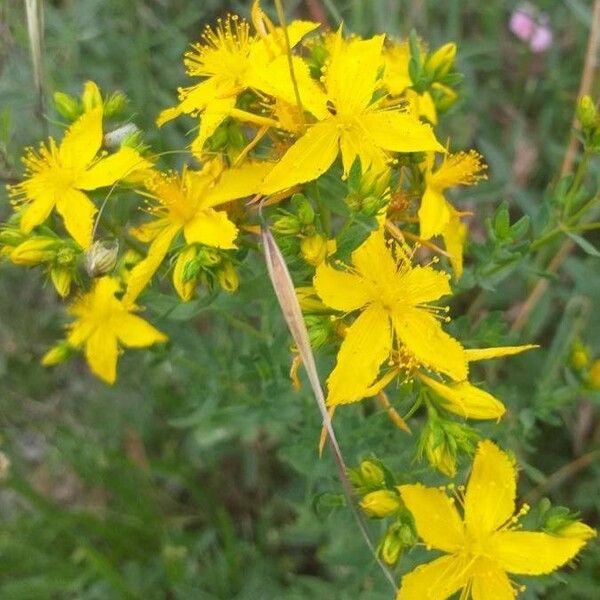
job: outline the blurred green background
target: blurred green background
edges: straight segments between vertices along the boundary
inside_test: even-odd
[[[80,358],[50,371],[39,366],[39,358],[62,333],[64,309],[40,274],[0,263],[0,448],[12,463],[0,489],[0,599],[138,599],[389,599],[393,594],[368,555],[347,510],[336,510],[328,495],[339,491],[330,459],[317,460],[318,415],[307,389],[295,394],[288,381],[290,339],[278,312],[260,259],[243,266],[240,294],[219,296],[213,304],[181,307],[170,297],[157,297],[151,307],[155,323],[172,337],[169,347],[153,352],[131,351],[120,359],[118,382],[112,389],[93,379]],[[452,138],[454,148],[478,147],[490,164],[489,181],[459,196],[480,215],[471,228],[475,240],[484,238],[483,218],[503,200],[510,201],[511,217],[539,214],[543,192],[558,170],[569,134],[591,16],[590,3],[582,0],[540,1],[555,35],[549,51],[536,55],[507,30],[510,13],[517,3],[498,0],[324,0],[317,2],[333,27],[343,20],[347,29],[365,35],[380,31],[403,37],[414,27],[433,47],[452,40],[459,44],[458,70],[465,74],[461,99],[441,127],[440,139]],[[536,499],[544,495],[581,511],[588,522],[597,525],[600,505],[598,395],[573,393],[561,363],[577,335],[600,355],[600,320],[595,310],[600,292],[598,259],[574,253],[534,314],[525,335],[547,346],[550,352],[505,361],[500,370],[479,373],[512,410],[502,427],[481,427],[517,453],[522,466],[520,496]],[[189,43],[197,40],[204,24],[229,10],[248,15],[251,2],[211,0],[57,0],[44,2],[46,89],[79,93],[84,80],[94,79],[105,92],[122,90],[129,96],[135,120],[156,150],[184,148],[187,123],[178,123],[157,131],[153,122],[160,109],[172,105],[184,77],[181,55]],[[44,137],[34,90],[23,1],[0,0],[0,175],[7,181],[19,174],[21,149]],[[415,442],[366,405],[335,417],[349,465],[375,451],[399,472],[412,460]],[[506,341],[506,315],[534,280],[530,268],[486,293],[478,310],[453,324],[462,337]],[[600,582],[600,552],[593,542],[576,570],[531,582],[524,598],[597,599]],[[461,314],[479,293],[466,279],[452,313]],[[310,1],[286,1],[289,15],[309,16]],[[3,192],[0,217],[9,213]],[[324,355],[322,373],[333,359]]]

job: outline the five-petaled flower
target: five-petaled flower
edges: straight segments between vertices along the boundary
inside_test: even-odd
[[[38,155],[30,148],[23,160],[26,167],[25,180],[10,188],[11,195],[25,205],[21,216],[20,225],[23,232],[28,232],[45,221],[54,207],[63,218],[66,230],[83,249],[89,247],[92,241],[93,221],[97,208],[84,192],[112,185],[135,171],[150,168],[150,163],[131,147],[123,147],[110,156],[98,156],[103,137],[102,124],[102,106],[85,113],[69,127],[60,145],[51,137],[47,146],[42,143]]]
[[[519,514],[515,516],[516,472],[514,461],[488,439],[479,443],[462,504],[465,513],[462,519],[453,500],[441,489],[427,487],[421,484],[403,485],[398,488],[403,501],[414,517],[418,534],[429,548],[443,551],[444,555],[425,565],[419,566],[403,577],[397,600],[444,600],[462,589],[461,598],[479,600],[512,600],[518,593],[507,574],[540,575],[552,572],[571,560],[595,532],[585,525],[579,534],[571,537],[540,532],[519,531]]]
[[[380,34],[368,40],[343,40],[341,29],[337,33],[323,79],[326,92],[321,92],[321,104],[328,109],[318,122],[310,126],[306,133],[295,142],[267,176],[261,188],[262,193],[269,194],[315,179],[327,171],[341,151],[344,173],[347,174],[356,158],[360,158],[363,173],[370,168],[378,172],[386,169],[390,160],[389,152],[445,151],[435,137],[431,127],[420,122],[417,117],[394,106],[385,106],[386,94],[373,102],[373,96],[380,86],[378,76],[383,63],[382,48],[385,36]]]
[[[87,293],[80,296],[69,308],[68,312],[78,319],[69,326],[70,331],[67,337],[67,343],[74,348],[84,347],[86,359],[93,373],[111,385],[116,380],[116,368],[120,344],[127,347],[146,347],[158,343],[167,341],[167,336],[133,313],[137,308],[126,304],[114,296],[120,289],[119,280],[106,276],[96,280],[91,290]]]

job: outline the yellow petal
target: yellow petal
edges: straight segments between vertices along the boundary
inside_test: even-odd
[[[560,567],[573,558],[585,544],[583,540],[576,538],[565,538],[538,532],[502,531],[494,534],[490,543],[489,551],[505,570],[511,573],[527,575],[540,575],[552,572]]]
[[[217,211],[211,208],[207,208],[198,212],[195,217],[184,226],[184,234],[185,238],[188,243],[201,243],[210,246],[226,249],[231,249],[236,247],[235,242],[238,232],[236,225],[229,219],[226,211]]]
[[[420,484],[404,485],[398,487],[403,501],[414,517],[417,531],[427,546],[449,553],[455,552],[465,543],[464,536],[464,527],[453,500],[442,490],[435,488],[430,488]]]
[[[460,381],[466,379],[468,373],[464,350],[460,343],[443,331],[440,322],[431,314],[424,309],[409,307],[403,307],[394,312],[393,317],[394,328],[397,336],[419,363],[433,370],[447,375],[455,380]]]
[[[76,171],[84,169],[92,160],[96,155],[102,143],[102,106],[87,112],[86,112],[73,123],[67,131],[60,145],[59,154],[62,165]]]
[[[70,189],[64,191],[58,199],[56,206],[58,212],[63,218],[65,226],[68,232],[79,245],[86,250],[91,244],[94,219],[97,209],[88,197],[77,189]]]
[[[129,175],[135,171],[141,169],[146,169],[151,167],[151,163],[139,155],[139,153],[132,148],[128,147],[123,147],[117,152],[98,161],[77,179],[76,187],[83,190],[92,190],[111,185]]]
[[[465,559],[452,555],[440,557],[431,562],[417,567],[402,578],[400,590],[395,600],[445,600],[466,585],[469,577],[468,565]]]
[[[157,120],[157,125],[159,127],[183,113],[190,114],[194,114],[216,97],[217,93],[217,85],[216,78],[210,78],[198,84],[181,90],[180,94],[181,102],[177,106],[166,109],[161,112]]]
[[[340,149],[342,154],[343,170],[344,176],[347,176],[356,158],[360,158],[361,167],[363,173],[370,170],[372,174],[377,174],[382,172],[386,169],[389,158],[385,152],[375,144],[371,137],[364,130],[356,124],[351,125],[347,125],[341,130],[340,137]]]
[[[491,359],[493,358],[512,355],[533,349],[539,348],[539,345],[533,344],[527,344],[527,345],[485,348],[481,349],[465,349],[465,353],[466,357],[469,362]]]
[[[358,273],[366,280],[378,286],[385,284],[385,282],[395,282],[397,278],[397,274],[398,266],[389,248],[386,244],[382,227],[370,234],[370,235],[352,254],[352,263]]]
[[[100,90],[96,83],[90,80],[89,80],[84,83],[84,87],[81,99],[84,111],[89,111],[102,106],[102,98]]]
[[[386,150],[398,152],[421,152],[432,151],[445,152],[444,148],[437,140],[431,126],[423,123],[410,114],[397,111],[387,110],[385,111],[376,111],[364,113],[360,117],[361,124],[378,146]]]
[[[155,328],[146,321],[138,316],[124,312],[113,320],[114,326],[119,340],[125,345],[131,347],[144,347],[167,341],[168,337]]]
[[[515,508],[516,484],[516,470],[514,460],[489,440],[483,440],[478,445],[465,495],[465,521],[468,531],[480,538],[494,531],[504,524],[513,515]]]
[[[297,101],[294,86],[290,76],[290,70],[287,56],[283,55],[265,65],[255,63],[247,75],[246,83],[249,87],[257,89],[276,98],[283,100],[291,105],[296,105]],[[327,107],[327,97],[312,78],[307,64],[299,57],[294,56],[293,61],[294,72],[303,108],[309,111],[320,121],[330,116]]]
[[[124,306],[129,306],[133,304],[138,296],[144,289],[160,266],[166,255],[174,238],[177,234],[180,228],[176,225],[171,225],[156,236],[149,249],[146,258],[134,266],[129,276],[127,289],[122,299]]]
[[[330,62],[325,73],[325,84],[329,97],[340,116],[347,116],[357,114],[363,111],[370,103],[375,90],[377,74],[383,61],[381,53],[385,35],[379,35],[367,40],[356,40],[346,41],[342,39],[340,28]]]
[[[471,592],[473,600],[512,600],[516,597],[516,593],[505,571],[498,567],[496,562],[487,558],[479,557],[476,563],[472,570],[473,574]]]
[[[441,234],[449,223],[451,216],[450,208],[442,193],[428,186],[423,195],[418,213],[420,226],[420,236],[424,239],[429,239],[434,236]]]
[[[364,281],[361,277],[350,272],[337,270],[323,262],[317,267],[315,275],[313,279],[313,284],[319,296],[327,306],[339,311],[349,312],[362,307],[369,301],[369,293]]]
[[[377,376],[380,366],[389,355],[391,351],[392,338],[388,314],[378,306],[369,306],[346,331],[346,336],[338,353],[336,366],[328,379],[328,406],[359,401],[364,395],[365,391]]]
[[[25,207],[20,220],[20,228],[22,232],[29,233],[35,227],[44,222],[50,214],[55,204],[55,194],[50,190],[42,190],[35,198],[32,202]]]
[[[264,161],[249,161],[238,167],[225,170],[221,173],[216,185],[201,197],[201,207],[213,207],[235,199],[242,198],[256,194],[260,186],[262,181],[273,168],[273,163]]]
[[[467,238],[467,225],[461,221],[455,210],[452,210],[450,218],[442,234],[446,251],[449,255],[449,259],[456,279],[460,279],[463,271],[463,251],[465,242]]]
[[[260,190],[264,194],[271,194],[291,187],[296,184],[310,181],[315,179],[328,170],[337,156],[339,147],[339,135],[334,121],[328,120],[313,126],[298,140],[290,148],[264,180]]]
[[[499,419],[505,412],[505,407],[501,402],[489,393],[474,386],[467,381],[445,384],[435,380],[419,372],[417,376],[441,397],[447,401],[442,407],[447,410],[464,418],[483,419]]]
[[[118,353],[117,343],[117,339],[112,332],[98,329],[86,340],[85,353],[86,359],[92,372],[107,383],[114,384],[116,377],[116,369]]]
[[[431,302],[451,293],[448,275],[442,271],[437,271],[430,267],[416,266],[399,278],[399,291],[404,302],[414,305]]]
[[[200,157],[207,139],[212,135],[220,124],[229,116],[230,112],[235,106],[236,100],[236,96],[232,96],[227,98],[217,99],[213,99],[207,104],[200,117],[200,127],[198,135],[192,144],[191,149],[194,155]]]

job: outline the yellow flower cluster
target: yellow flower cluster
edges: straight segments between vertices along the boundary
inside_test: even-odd
[[[0,232],[0,255],[18,266],[43,266],[61,297],[71,295],[66,339],[46,353],[43,364],[56,365],[81,349],[93,373],[112,385],[121,347],[146,347],[166,341],[166,336],[136,314],[157,273],[170,271],[174,290],[183,303],[215,287],[233,293],[240,285],[236,268],[248,249],[255,248],[262,206],[286,255],[302,263],[297,289],[314,348],[326,345],[337,350],[336,363],[326,382],[329,409],[375,396],[399,427],[409,427],[387,398],[386,388],[394,382],[416,401],[410,413],[425,405],[428,420],[418,452],[445,475],[454,476],[459,455],[474,452],[477,434],[456,418],[501,419],[506,409],[500,400],[468,380],[471,362],[516,354],[534,347],[530,345],[469,349],[445,330],[450,310],[435,303],[452,295],[451,280],[461,278],[467,229],[463,213],[449,202],[446,191],[460,185],[473,185],[484,177],[485,165],[476,150],[452,152],[438,141],[434,127],[455,98],[454,43],[430,52],[420,40],[398,41],[379,34],[367,39],[321,30],[316,22],[294,21],[284,27],[274,25],[255,1],[250,22],[231,15],[207,30],[183,59],[191,84],[178,90],[178,103],[159,114],[157,125],[191,117],[197,126],[182,168],[171,170],[142,143],[141,132],[130,125],[110,129],[125,104],[121,95],[104,100],[96,84],[87,81],[81,99],[57,93],[57,109],[72,122],[59,142],[52,139],[24,155],[24,180],[10,188],[14,212]],[[463,499],[464,519],[443,491],[414,484],[387,489],[379,478],[375,488],[367,488],[360,506],[372,517],[401,516],[380,545],[386,562],[397,561],[414,517],[417,537],[447,554],[405,576],[398,598],[446,598],[462,588],[464,598],[514,598],[515,590],[505,573],[541,574],[555,569],[573,557],[591,534],[567,536],[514,531],[515,469],[512,460],[489,441],[478,444],[471,477]]]

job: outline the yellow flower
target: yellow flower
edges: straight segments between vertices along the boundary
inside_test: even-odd
[[[344,172],[346,176],[356,158],[360,158],[363,172],[371,168],[378,172],[385,170],[389,161],[389,152],[443,151],[431,128],[421,122],[414,116],[401,110],[382,106],[385,96],[373,102],[373,96],[379,85],[378,74],[383,61],[382,50],[384,35],[379,35],[367,40],[343,40],[340,28],[335,39],[329,63],[325,69],[323,102],[328,110],[324,116],[318,116],[319,122],[310,126],[307,132],[295,142],[266,178],[261,189],[262,193],[269,194],[315,179],[328,170],[341,151]]]
[[[394,351],[393,341],[395,337],[399,359],[408,370],[421,365],[459,381],[467,377],[467,362],[462,345],[442,330],[439,317],[444,312],[426,304],[451,293],[447,275],[428,266],[413,266],[406,251],[397,245],[387,246],[381,229],[372,234],[352,255],[352,266],[339,270],[323,263],[317,267],[313,283],[317,293],[327,306],[345,312],[360,310],[360,314],[348,330],[339,352],[336,366],[328,380],[329,393],[328,402],[330,406],[360,400],[376,377],[382,364]]]
[[[200,153],[207,139],[228,116],[260,125],[277,125],[276,121],[235,108],[237,96],[247,89],[255,89],[295,106],[296,100],[293,84],[290,75],[285,43],[282,29],[273,27],[261,11],[260,35],[252,36],[247,22],[234,15],[219,23],[215,30],[207,27],[203,35],[203,42],[193,45],[192,50],[185,54],[184,61],[188,76],[206,78],[194,86],[179,89],[179,105],[162,112],[157,121],[159,126],[184,113],[201,117],[199,134],[192,146],[193,152]],[[292,57],[294,70],[303,107],[320,115],[326,109],[319,104],[317,84],[311,79],[308,67],[300,57]],[[317,28],[320,24],[306,21],[294,21],[286,28],[290,44],[293,48],[305,35]],[[266,21],[271,30],[268,34],[261,24]]]
[[[116,367],[120,344],[127,347],[144,347],[166,341],[167,337],[144,320],[133,314],[135,308],[114,297],[120,286],[118,280],[108,277],[96,279],[90,292],[79,297],[69,308],[69,313],[78,319],[70,325],[67,342],[70,346],[77,347],[85,346],[86,359],[93,373],[111,385],[116,380]],[[45,361],[49,365],[49,358]]]
[[[399,486],[401,498],[414,517],[418,534],[429,548],[443,551],[445,555],[415,569],[403,577],[397,600],[443,600],[462,590],[461,598],[472,597],[477,600],[512,600],[516,595],[515,586],[506,574],[540,575],[552,572],[573,558],[585,544],[585,536],[565,537],[545,533],[518,531],[517,520],[525,511],[515,516],[516,472],[513,460],[490,441],[485,440],[479,444],[462,504],[465,517],[460,516],[453,499],[449,498],[444,491],[419,484]]]
[[[124,147],[114,154],[104,157],[98,156],[102,141],[102,108],[96,108],[83,114],[67,131],[59,147],[51,137],[47,146],[42,143],[38,155],[30,148],[23,160],[26,168],[25,181],[10,188],[10,194],[25,204],[20,223],[21,230],[27,233],[45,221],[54,207],[63,218],[68,233],[85,249],[92,243],[93,218],[98,209],[84,192],[111,185],[137,169],[148,168],[149,163],[130,147]]]
[[[443,193],[446,188],[461,185],[472,185],[486,177],[482,172],[487,166],[482,162],[482,158],[476,151],[472,151],[446,155],[441,165],[434,171],[427,167],[425,174],[426,186],[418,213],[420,224],[420,236],[424,239],[428,239],[437,235],[443,235],[445,244],[450,256],[450,260],[457,278],[461,277],[463,265],[463,248],[466,237],[466,226],[460,220],[460,214],[446,200]]]
[[[133,268],[128,279],[128,285],[124,298],[124,302],[133,302],[145,287],[161,264],[177,234],[182,230],[187,244],[197,243],[224,249],[234,249],[238,230],[224,210],[214,210],[219,205],[254,193],[270,165],[263,163],[248,163],[238,168],[222,171],[217,160],[206,164],[202,171],[184,170],[181,176],[158,173],[146,181],[146,185],[155,203],[149,210],[157,219],[135,229],[134,234],[141,240],[147,242],[152,241],[147,257]]]

